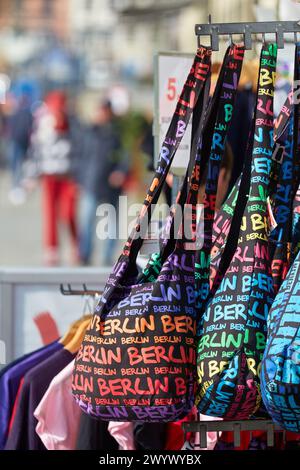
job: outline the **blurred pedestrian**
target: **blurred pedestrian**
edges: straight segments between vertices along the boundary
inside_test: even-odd
[[[17,99],[16,106],[14,110],[7,121],[8,142],[8,157],[12,178],[12,188],[9,194],[10,201],[14,204],[20,204],[24,202],[26,194],[22,185],[22,170],[29,146],[32,129],[33,119],[29,98],[26,94],[21,96]]]
[[[118,216],[117,212],[118,206],[118,199],[121,193],[127,175],[128,167],[128,159],[122,147],[120,134],[112,108],[112,106],[109,100],[103,100],[97,110],[93,124],[86,131],[83,139],[82,158],[82,169],[80,173],[81,191],[79,216],[80,230],[80,255],[82,264],[89,264],[91,260],[95,230],[96,212],[98,205],[108,203],[114,206],[117,215],[116,220],[108,220],[108,226],[109,237],[103,245],[103,253],[102,260],[104,265],[111,265],[114,260],[114,251],[116,243],[115,235],[117,232],[117,225]]]
[[[76,216],[77,196],[77,186],[72,173],[72,133],[67,108],[67,99],[65,93],[61,91],[53,91],[46,96],[44,104],[36,113],[35,126],[31,141],[31,155],[37,166],[37,173],[41,176],[42,191],[45,261],[46,265],[55,265],[59,263],[59,239],[58,230],[60,221],[64,222],[68,229],[71,240],[72,263],[78,262],[78,242]]]

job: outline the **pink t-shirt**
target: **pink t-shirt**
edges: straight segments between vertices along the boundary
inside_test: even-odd
[[[112,436],[119,444],[119,450],[135,450],[134,439],[133,426],[133,422],[109,422],[108,429],[109,432]]]
[[[72,396],[71,391],[71,386],[72,374],[74,366],[74,360],[69,364],[56,376],[52,380],[48,389],[35,411],[34,415],[38,421],[36,431],[45,446],[49,450],[74,450],[76,445],[77,436],[81,411]]]

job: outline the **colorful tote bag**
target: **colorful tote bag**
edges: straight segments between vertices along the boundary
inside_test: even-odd
[[[259,408],[261,400],[259,376],[260,366],[266,340],[266,323],[268,312],[274,299],[274,291],[268,252],[267,193],[269,183],[273,142],[273,103],[277,50],[277,45],[264,43],[261,54],[255,120],[255,127],[252,156],[250,192],[242,221],[237,248],[219,288],[209,303],[201,322],[201,338],[198,345],[197,367],[198,371],[198,387],[196,399],[198,411],[204,414],[229,419],[247,419]]]
[[[262,396],[264,404],[273,421],[289,431],[300,433],[300,282],[300,253],[293,263],[284,282],[282,284],[269,313],[268,324],[268,334],[267,343],[262,362],[261,373],[261,378]]]
[[[147,231],[146,217],[158,199],[162,186],[176,150],[182,138],[196,101],[202,91],[210,71],[211,50],[202,46],[197,52],[191,71],[186,81],[160,153],[159,164],[136,225],[128,240],[112,274],[109,278],[75,361],[72,385],[73,394],[82,410],[90,415],[103,420],[124,421],[139,420],[147,422],[159,422],[175,421],[187,415],[193,405],[195,360],[196,352],[195,336],[196,324],[194,273],[194,251],[184,249],[187,237],[177,241],[175,248],[163,265],[155,283],[137,284],[136,257],[143,241],[141,236]],[[199,165],[195,163],[187,199],[192,202],[193,209],[190,216],[194,217],[194,200],[197,196]],[[191,227],[193,218],[186,225]]]

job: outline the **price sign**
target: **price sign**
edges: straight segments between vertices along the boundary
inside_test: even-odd
[[[180,94],[189,71],[192,65],[193,55],[188,54],[170,53],[159,53],[156,58],[155,77],[155,85],[156,97],[154,119],[154,132],[156,145],[155,146],[155,163],[157,163],[159,150],[167,131],[174,112],[178,98]],[[191,139],[191,129],[192,125],[190,120],[188,127],[174,158],[172,166],[172,173],[180,175],[185,173],[189,159]]]

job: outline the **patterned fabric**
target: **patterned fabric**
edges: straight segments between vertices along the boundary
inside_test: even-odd
[[[287,276],[280,289],[276,297],[269,314],[268,323],[268,337],[261,368],[262,395],[265,406],[272,419],[286,430],[294,432],[300,432],[300,322],[300,299],[299,294],[300,286],[299,282],[300,270],[300,253],[292,265]]]
[[[247,156],[243,173],[237,180],[229,195],[216,215],[213,227],[213,244],[211,252],[210,275],[210,282],[212,293],[218,288],[235,251],[237,241],[239,233],[239,228],[249,192],[250,180],[250,170],[251,148],[250,144],[253,140],[253,134],[254,130],[253,128],[249,136],[249,145],[247,151]],[[270,180],[268,191],[269,196],[272,197],[277,190],[277,186],[283,158],[283,152],[285,151],[286,137],[286,130],[291,120],[291,116],[293,108],[293,88],[288,95],[278,117],[274,122],[274,139]],[[229,239],[230,243],[226,244]]]
[[[185,130],[195,104],[204,86],[210,71],[211,49],[200,47],[198,51],[178,103],[160,154],[159,164],[147,195],[136,225],[131,234],[105,288],[76,359],[73,377],[73,393],[83,411],[97,418],[114,421],[127,421],[138,420],[148,422],[163,422],[179,420],[187,414],[193,406],[194,378],[194,370],[196,357],[195,344],[196,322],[194,272],[195,257],[194,250],[185,250],[185,243],[189,238],[177,241],[175,249],[165,262],[155,283],[137,284],[136,257],[142,243],[142,236],[147,228],[145,220],[152,207],[157,201],[165,178]],[[191,215],[193,217],[199,184],[199,164],[196,160],[190,184],[189,197],[193,209]]]
[[[293,105],[290,114],[290,118],[287,126],[282,138],[283,144],[282,163],[276,191],[273,204],[273,211],[277,226],[270,234],[270,245],[269,250],[272,261],[272,272],[275,292],[277,293],[282,283],[285,278],[291,263],[292,224],[293,202],[299,179],[299,168],[298,161],[300,156],[297,141],[299,138],[299,106],[293,102]],[[300,75],[300,44],[297,44],[295,50],[295,57],[294,82],[296,83]]]
[[[271,274],[268,246],[267,199],[271,167],[273,144],[273,103],[277,50],[276,44],[264,44],[261,53],[255,121],[255,129],[252,153],[250,191],[241,224],[237,248],[220,286],[209,304],[201,322],[201,338],[199,342],[197,363],[199,388],[197,392],[196,403],[200,412],[207,415],[232,419],[248,419],[259,407],[261,401],[259,371],[266,340],[266,321],[274,296],[273,280]]]

